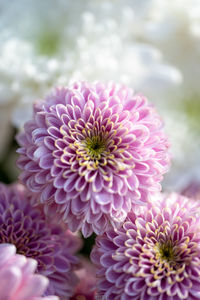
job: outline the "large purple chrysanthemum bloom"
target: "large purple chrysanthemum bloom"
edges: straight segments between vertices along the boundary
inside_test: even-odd
[[[46,294],[58,295],[61,299],[65,299],[73,294],[73,289],[77,282],[77,278],[75,275],[74,270],[79,260],[75,257],[75,253],[80,245],[79,239],[74,234],[50,221],[47,222],[41,210],[30,205],[30,200],[27,196],[27,191],[22,185],[18,184],[7,186],[0,184],[0,243],[10,243],[16,246],[18,254],[22,254],[29,258],[33,258],[38,262],[37,271],[40,274],[47,276],[50,282]]]
[[[195,300],[200,299],[200,226],[199,209],[197,201],[173,194],[164,198],[158,203],[153,203],[140,214],[136,216],[134,213],[130,213],[123,225],[120,229],[109,231],[97,238],[96,243],[91,255],[93,262],[97,265],[98,289],[100,299],[107,300],[174,300],[186,299]]]
[[[52,296],[42,297],[46,289],[49,282],[47,278],[41,275],[35,273],[37,262],[32,259],[24,257],[26,256],[16,254],[16,246],[9,244],[0,244],[0,300],[58,300],[58,297]]]
[[[102,233],[110,226],[123,221],[134,204],[140,204],[147,201],[149,194],[159,190],[162,176],[168,169],[169,164],[168,143],[163,131],[160,118],[152,105],[148,104],[147,99],[140,95],[134,96],[132,90],[123,86],[112,84],[105,85],[101,83],[90,84],[86,82],[78,82],[67,88],[58,88],[44,101],[38,101],[35,106],[33,119],[25,124],[25,132],[17,137],[21,147],[18,151],[20,155],[18,165],[22,171],[20,178],[25,185],[34,193],[38,194],[41,202],[47,204],[55,202],[63,216],[64,220],[72,231],[82,229],[83,235],[88,236],[94,231],[98,234]]]

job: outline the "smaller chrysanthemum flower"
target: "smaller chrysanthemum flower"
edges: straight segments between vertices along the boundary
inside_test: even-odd
[[[164,173],[168,170],[169,163],[168,142],[162,128],[162,122],[156,111],[148,102],[146,98],[140,95],[134,96],[132,90],[124,86],[113,84],[78,82],[67,88],[57,89],[44,101],[38,101],[35,106],[33,119],[25,124],[25,132],[18,136],[18,141],[21,147],[18,151],[20,155],[18,165],[22,171],[20,178],[32,193],[36,194],[40,202],[46,205],[55,203],[62,214],[64,220],[72,231],[82,229],[83,235],[88,236],[94,231],[98,234],[102,233],[112,225],[116,225],[124,220],[133,205],[143,203],[147,201],[151,193],[160,190],[160,182]]]
[[[98,280],[97,287],[100,298],[106,300],[144,300],[148,299],[155,300],[175,300],[186,299],[195,300],[200,299],[200,234],[199,229],[200,225],[199,208],[197,201],[175,194],[171,194],[162,198],[159,202],[154,202],[144,209],[140,214],[130,213],[128,217],[121,228],[107,232],[102,236],[97,237],[96,244],[91,254],[92,260],[98,268],[97,273]]]
[[[21,184],[16,184],[9,186],[0,183],[0,243],[10,243],[15,245],[18,254],[23,254],[28,258],[32,258],[36,260],[38,264],[37,269],[37,273],[47,276],[50,282],[45,295],[56,295],[60,297],[60,299],[65,299],[72,295],[73,289],[77,282],[77,278],[74,271],[78,262],[78,260],[75,253],[81,245],[78,237],[77,237],[68,230],[64,229],[61,225],[56,225],[53,220],[47,222],[41,209],[30,206],[31,199],[27,195],[27,191]]]
[[[52,296],[42,297],[47,287],[49,280],[45,277],[41,275],[35,274],[37,263],[34,259],[26,258],[25,256],[16,254],[16,246],[9,244],[0,244],[0,300],[58,300],[58,297]]]
[[[70,300],[95,300],[96,290],[96,271],[94,266],[86,259],[82,257],[81,260],[81,267],[75,272],[79,280],[79,282],[72,297],[71,296]]]

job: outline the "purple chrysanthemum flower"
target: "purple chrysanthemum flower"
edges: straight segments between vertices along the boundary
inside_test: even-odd
[[[16,246],[9,244],[0,244],[0,300],[58,300],[58,297],[52,296],[42,297],[46,289],[49,282],[47,278],[41,275],[35,273],[37,262],[32,259],[24,257],[26,256],[16,254]]]
[[[103,236],[97,237],[96,244],[91,254],[92,260],[98,268],[97,274],[98,280],[98,291],[100,299],[113,300],[174,300],[186,299],[195,300],[200,299],[200,229],[199,209],[197,201],[180,196],[176,194],[165,197],[158,203],[153,203],[147,207],[139,214],[130,213],[121,228],[106,232]]]
[[[47,295],[52,294],[64,299],[72,295],[73,289],[77,282],[77,278],[73,270],[74,270],[79,260],[74,255],[80,245],[79,239],[74,234],[50,221],[47,222],[44,215],[41,210],[30,205],[30,199],[28,198],[26,189],[22,185],[18,184],[10,186],[5,186],[4,184],[0,184],[0,243],[10,243],[16,246],[18,254],[22,254],[29,258],[33,258],[38,262],[37,271],[40,274],[47,276],[50,281],[46,294]]]
[[[90,84],[86,82],[78,82],[67,88],[58,88],[44,101],[38,101],[35,106],[33,119],[25,124],[25,132],[17,137],[21,148],[17,151],[21,154],[17,165],[23,170],[19,178],[33,193],[37,194],[43,204],[56,203],[58,210],[62,212],[64,220],[72,231],[82,229],[83,235],[88,236],[94,231],[98,234],[102,233],[109,228],[110,224],[115,225],[124,220],[134,204],[140,204],[147,201],[149,194],[159,190],[162,176],[168,169],[169,163],[168,142],[163,132],[160,118],[152,105],[148,104],[147,99],[140,95],[134,96],[132,90],[123,86],[112,84],[105,85],[101,83]]]

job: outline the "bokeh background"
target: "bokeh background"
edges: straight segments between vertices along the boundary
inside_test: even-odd
[[[18,172],[15,165],[17,144],[14,137],[23,127],[24,122],[31,117],[32,104],[35,99],[42,98],[56,85],[67,85],[77,79],[93,81],[97,80],[121,82],[131,87],[137,92],[143,93],[154,103],[165,122],[165,126],[171,143],[172,163],[170,171],[165,177],[163,183],[163,189],[168,191],[172,190],[181,191],[192,182],[200,182],[200,29],[200,0],[194,0],[23,0],[12,1],[0,0],[0,180],[8,183],[17,179]]]

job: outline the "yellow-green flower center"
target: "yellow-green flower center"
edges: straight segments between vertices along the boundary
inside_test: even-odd
[[[87,138],[86,141],[86,149],[88,154],[91,158],[100,159],[101,155],[105,150],[106,148],[106,144],[104,139],[101,138],[103,137],[98,136],[94,136],[91,138]]]
[[[169,262],[173,260],[174,258],[173,246],[171,242],[166,242],[168,243],[160,244],[158,247],[158,249],[159,255],[161,259]]]

